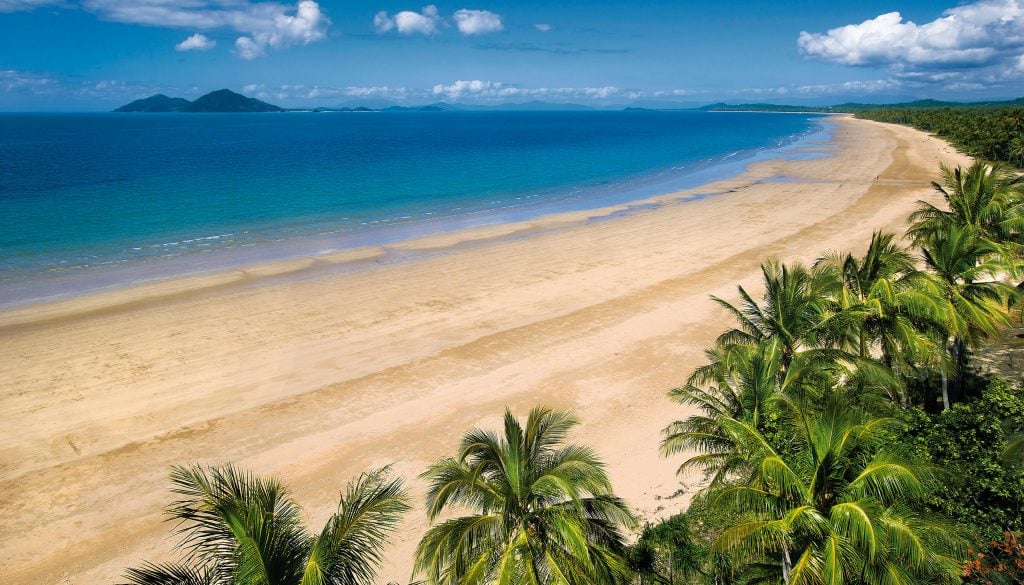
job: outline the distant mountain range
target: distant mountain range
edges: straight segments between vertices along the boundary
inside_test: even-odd
[[[931,109],[957,107],[1005,107],[1024,106],[1024,98],[1018,98],[1013,100],[999,101],[967,102],[953,102],[928,99],[890,104],[872,104],[851,102],[830,106],[804,106],[771,104],[765,103],[735,104],[717,103],[695,108],[702,111],[714,111],[718,112],[731,111],[792,112],[827,113],[849,113],[858,111],[884,109]]]
[[[421,112],[502,110],[509,111],[572,110],[591,110],[596,109],[587,105],[535,101],[520,103],[505,103],[493,105],[464,104],[439,102],[422,106],[403,106],[381,102],[372,107],[361,105],[347,105],[332,107],[292,108],[287,109],[236,93],[226,89],[209,92],[193,101],[159,94],[134,101],[113,111],[118,112],[181,112],[185,113],[208,112]],[[638,103],[624,109],[633,111],[652,110],[682,110],[720,112],[738,111],[771,112],[843,113],[877,109],[972,107],[999,107],[1024,106],[1024,97],[1013,100],[976,102],[954,102],[933,100],[929,99],[887,104],[874,104],[850,102],[829,106],[803,105],[785,105],[766,103],[728,104],[723,102],[700,106],[689,104],[654,103]]]
[[[131,102],[113,111],[119,112],[166,113],[171,112],[194,113],[224,113],[247,112],[284,112],[283,108],[233,92],[227,89],[223,89],[208,93],[192,101],[182,98],[173,98],[162,94],[158,94]]]

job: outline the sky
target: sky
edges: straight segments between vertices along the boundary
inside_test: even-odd
[[[214,89],[227,88],[286,107],[450,103],[494,104],[545,101],[614,108],[624,105],[701,104],[719,101],[827,104],[851,100],[877,102],[922,98],[979,100],[1024,97],[1024,0],[981,0],[973,2],[910,0],[805,1],[785,0],[710,0],[606,1],[462,0],[429,4],[404,0],[308,0],[275,2],[256,0],[0,0],[0,111],[105,110],[157,92],[192,99]]]

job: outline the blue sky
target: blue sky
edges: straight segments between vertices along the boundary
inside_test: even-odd
[[[853,99],[876,101],[915,97],[966,99],[1008,98],[1024,95],[1024,0],[939,1],[752,1],[552,2],[489,0],[426,3],[401,1],[305,0],[296,3],[249,0],[0,0],[0,110],[102,110],[158,92],[192,98],[223,86],[286,106],[395,103],[418,104],[440,101],[491,104],[537,100],[605,106],[659,102],[768,101],[779,103],[832,103]]]

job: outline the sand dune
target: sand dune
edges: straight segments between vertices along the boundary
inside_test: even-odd
[[[232,461],[263,474],[276,474],[292,487],[310,522],[320,524],[332,511],[343,483],[366,468],[390,463],[409,480],[419,503],[423,485],[415,478],[432,460],[452,452],[462,432],[475,425],[496,426],[506,405],[521,415],[536,403],[572,409],[585,421],[574,439],[594,446],[607,462],[618,492],[647,519],[668,515],[684,506],[697,478],[676,478],[677,460],[662,460],[656,451],[662,427],[686,413],[665,395],[702,360],[702,352],[727,321],[707,295],[733,296],[737,282],[757,288],[759,263],[768,256],[809,261],[824,249],[861,249],[878,226],[898,230],[917,199],[934,199],[929,184],[941,162],[967,162],[947,145],[914,130],[840,117],[831,158],[771,161],[754,165],[741,177],[656,199],[657,207],[602,221],[593,218],[617,209],[549,217],[519,225],[483,228],[332,259],[211,277],[202,282],[163,284],[0,314],[0,413],[0,573],[5,584],[104,584],[114,582],[128,565],[170,558],[173,541],[161,510],[169,500],[167,472],[172,463]],[[426,526],[421,506],[407,517],[380,581],[409,579],[413,546]],[[683,204],[678,198],[711,191],[721,194]]]

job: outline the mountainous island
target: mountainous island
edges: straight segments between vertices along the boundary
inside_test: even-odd
[[[193,113],[242,113],[265,112],[284,112],[283,108],[254,98],[250,98],[227,89],[221,89],[206,94],[192,101],[182,98],[169,97],[162,94],[158,94],[131,102],[114,110],[116,112],[146,113],[168,113],[172,112]]]

